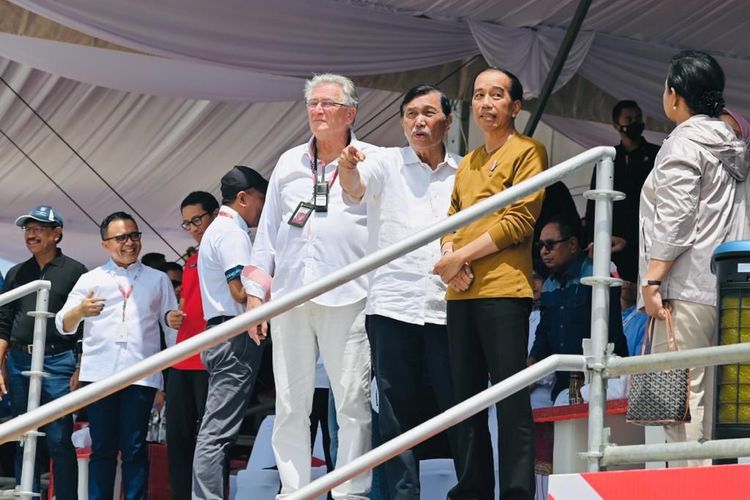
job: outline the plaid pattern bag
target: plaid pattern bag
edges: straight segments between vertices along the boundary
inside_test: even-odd
[[[631,375],[626,418],[627,422],[639,425],[665,425],[690,422],[691,418],[689,407],[689,368],[684,368]],[[655,319],[650,317],[642,348],[642,354],[650,354],[653,342],[653,331]],[[678,351],[671,315],[667,309],[666,316],[669,346],[670,351]]]

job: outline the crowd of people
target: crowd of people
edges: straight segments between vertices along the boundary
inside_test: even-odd
[[[508,70],[490,67],[476,76],[471,101],[473,117],[483,135],[483,144],[462,158],[447,151],[444,140],[452,122],[450,101],[439,88],[421,84],[405,93],[400,111],[407,147],[380,148],[358,140],[353,133],[359,99],[354,84],[346,77],[325,73],[309,79],[304,90],[311,140],[282,153],[268,181],[250,167],[235,166],[221,178],[221,202],[204,190],[189,193],[180,204],[181,225],[196,241],[183,266],[166,263],[157,253],[141,257],[142,235],[132,215],[118,211],[104,218],[99,231],[107,262],[90,271],[60,251],[64,222],[58,210],[44,204],[17,218],[32,258],[9,270],[3,292],[40,278],[52,281],[44,362],[42,402],[53,400],[82,385],[96,382],[159,351],[308,284],[542,172],[549,166],[545,146],[517,131],[514,123],[523,105],[523,84]],[[374,447],[552,354],[582,354],[582,340],[590,336],[591,289],[580,282],[592,273],[593,204],[581,219],[564,184],[556,184],[519,200],[379,268],[173,366],[166,377],[167,445],[173,499],[226,499],[229,449],[240,429],[266,349],[271,349],[276,401],[271,443],[281,482],[279,499],[305,486],[311,479],[311,416],[316,392],[316,364],[322,362],[330,385],[332,466],[344,466]],[[724,73],[714,59],[702,52],[682,51],[671,60],[665,83],[663,110],[676,127],[660,148],[643,139],[644,117],[635,101],[621,101],[613,108],[612,122],[622,141],[616,148],[614,187],[628,196],[614,205],[612,259],[624,287],[611,289],[609,339],[617,356],[638,355],[649,316],[655,323],[655,351],[666,349],[665,314],[671,312],[681,350],[715,344],[716,284],[708,269],[712,251],[724,240],[748,236],[745,206],[749,125],[737,112],[723,110]],[[569,373],[558,372],[541,398],[530,397],[538,386],[521,390],[497,404],[499,443],[494,458],[486,411],[457,424],[447,435],[458,481],[448,499],[494,499],[496,463],[501,499],[531,499],[535,495],[533,406],[549,406],[569,384]],[[119,454],[125,499],[146,498],[148,471],[146,437],[149,413],[164,384],[159,372],[87,406],[92,446],[89,476],[89,498],[111,500]],[[13,416],[25,412],[32,345],[34,298],[30,296],[0,308],[0,391],[10,396]],[[332,498],[419,499],[419,451],[407,450],[372,472],[366,472],[333,488]],[[72,419],[69,415],[45,426],[58,499],[76,499],[76,457],[71,441]],[[691,370],[691,423],[666,428],[670,442],[711,438],[711,372]],[[428,386],[437,404],[430,415],[417,403]],[[370,408],[373,386],[377,386],[378,412]],[[253,242],[248,235],[249,228],[258,228]]]

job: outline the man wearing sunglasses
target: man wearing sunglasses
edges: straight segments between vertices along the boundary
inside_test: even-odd
[[[591,305],[592,287],[581,284],[581,278],[592,275],[593,265],[583,249],[575,222],[569,222],[560,217],[553,217],[542,229],[537,246],[537,250],[550,273],[542,285],[540,309],[540,321],[537,327],[535,340],[527,361],[529,366],[553,354],[582,354],[582,343],[584,338],[590,338],[591,324]],[[628,356],[627,342],[623,332],[620,305],[620,287],[611,287],[610,292],[609,339],[615,346],[615,355]],[[555,382],[552,388],[550,406],[560,392],[569,387],[569,372],[557,372]]]
[[[187,499],[191,497],[191,489],[192,466],[198,429],[204,413],[208,387],[208,375],[199,353],[172,366],[167,381],[167,392],[170,401],[166,408],[166,433],[170,481],[173,499]],[[177,344],[206,330],[207,324],[204,316],[197,265],[198,261],[198,252],[188,257],[182,270],[180,309],[185,315],[177,334]],[[206,230],[219,213],[219,203],[213,195],[204,191],[194,191],[186,196],[180,206],[182,219],[181,228],[190,233],[198,248]]]
[[[131,215],[117,211],[105,218],[100,227],[102,248],[111,256],[108,262],[81,276],[70,293],[64,305],[55,317],[57,329],[62,335],[72,335],[83,322],[83,350],[79,380],[85,384],[102,380],[160,351],[159,325],[166,329],[179,328],[184,314],[179,310],[172,286],[166,274],[146,266],[138,261],[141,248],[141,233]],[[89,465],[89,499],[112,499],[119,452],[122,462],[122,484],[125,498],[146,499],[148,466],[146,439],[148,419],[156,391],[162,388],[162,373],[158,372],[87,406],[92,444],[92,453]]]
[[[64,255],[58,246],[63,237],[63,218],[59,211],[48,205],[40,205],[16,219],[16,225],[23,229],[25,245],[32,255],[30,259],[10,269],[2,292],[6,292],[33,281],[42,279],[51,281],[48,309],[53,314],[61,308],[75,283],[87,270],[84,265]],[[0,398],[10,396],[12,413],[14,417],[26,412],[28,402],[29,378],[21,373],[30,369],[32,353],[34,318],[27,313],[36,310],[36,294],[30,294],[0,308]],[[76,342],[82,330],[78,329],[73,336],[63,337],[57,334],[53,318],[47,323],[44,359],[44,371],[46,375],[42,380],[42,404],[63,396],[77,387],[77,365]],[[67,415],[45,426],[42,431],[46,433],[46,442],[55,467],[54,482],[56,496],[61,499],[75,499],[77,495],[77,460],[71,438],[73,424],[71,416]],[[17,447],[15,468],[16,481],[20,484],[23,448]],[[39,492],[39,459],[34,475],[33,492]]]

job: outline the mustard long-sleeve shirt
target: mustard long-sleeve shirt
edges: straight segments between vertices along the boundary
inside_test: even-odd
[[[455,251],[487,232],[500,250],[471,263],[474,280],[467,291],[461,293],[450,287],[446,295],[447,300],[458,300],[482,298],[532,298],[531,280],[532,266],[532,242],[534,226],[542,206],[544,191],[540,190],[533,194],[445,236],[441,242],[452,242]],[[501,147],[490,153],[482,146],[474,150],[461,161],[456,174],[449,216],[543,171],[547,166],[547,154],[544,145],[534,139],[515,133]]]

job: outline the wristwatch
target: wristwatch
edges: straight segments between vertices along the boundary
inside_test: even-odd
[[[662,282],[661,280],[647,280],[646,284],[642,286],[661,286]]]

